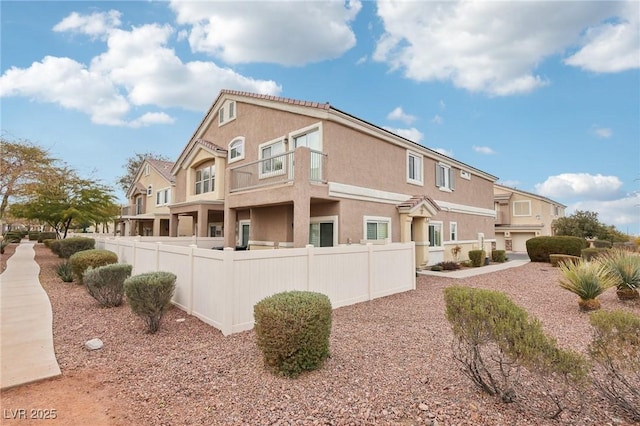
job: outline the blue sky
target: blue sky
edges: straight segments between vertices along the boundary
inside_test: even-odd
[[[114,185],[128,158],[139,152],[152,151],[176,159],[221,89],[242,90],[304,100],[323,102],[499,177],[500,183],[545,196],[567,205],[568,215],[577,209],[598,212],[600,220],[630,234],[640,234],[640,2],[601,1],[517,2],[478,1],[366,2],[355,1],[157,2],[1,1],[1,52],[0,95],[3,136],[34,141],[85,175]]]

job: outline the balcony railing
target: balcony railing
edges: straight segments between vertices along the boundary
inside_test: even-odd
[[[294,181],[294,161],[295,151],[288,152],[248,163],[231,169],[230,178],[230,192],[252,189],[286,183]],[[325,182],[325,172],[326,154],[316,151],[310,151],[310,159],[309,180],[315,182]]]

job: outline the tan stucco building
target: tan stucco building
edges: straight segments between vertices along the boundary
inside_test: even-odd
[[[418,267],[451,259],[451,248],[461,246],[463,258],[468,250],[478,247],[479,241],[494,242],[495,209],[493,204],[494,176],[408,140],[324,103],[316,103],[242,92],[223,90],[216,99],[171,169],[175,185],[172,199],[169,205],[169,235],[178,236],[181,222],[190,220],[197,236],[223,236],[227,247],[272,248],[303,247],[308,244],[324,246],[365,242],[415,241]]]
[[[496,213],[496,223],[495,228],[496,248],[509,251],[526,252],[526,240],[538,236],[550,236],[554,234],[551,225],[556,218],[564,217],[566,206],[555,201],[542,196],[502,185],[494,184],[494,201]]]

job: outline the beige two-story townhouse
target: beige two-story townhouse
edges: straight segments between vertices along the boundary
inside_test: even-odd
[[[219,95],[175,163],[171,172],[175,179],[175,195],[170,206],[170,235],[177,236],[180,223],[186,219],[192,221],[197,236],[223,236],[227,247],[272,248],[303,247],[308,244],[323,246],[369,242],[415,242],[418,267],[452,258],[451,249],[457,246],[465,253],[486,241],[490,243],[494,238],[495,213],[493,199],[494,176],[413,142],[324,103],[309,102],[228,90],[224,90]]]
[[[122,213],[119,219],[119,230],[121,236],[169,236],[169,205],[172,201],[175,183],[175,179],[171,172],[174,163],[149,158],[144,160],[137,172],[132,184],[126,193],[128,204],[122,208]],[[180,232],[175,235],[193,235],[193,225],[184,220],[180,227]]]
[[[553,236],[552,223],[557,218],[564,217],[566,206],[558,202],[539,195],[498,184],[494,184],[494,200],[496,215],[495,235],[497,249],[520,252],[526,252],[526,240],[538,236]]]

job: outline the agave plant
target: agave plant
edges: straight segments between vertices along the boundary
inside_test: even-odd
[[[581,259],[577,262],[560,262],[559,267],[562,276],[559,282],[561,287],[577,295],[580,299],[578,303],[581,310],[586,311],[596,310],[600,308],[600,303],[596,298],[609,288],[615,286],[615,280],[608,272],[607,268],[603,263],[595,261],[589,262]]]
[[[621,250],[614,250],[601,259],[606,268],[610,276],[614,279],[618,297],[622,300],[629,299],[635,299],[639,297],[638,288],[640,288],[640,255]]]

